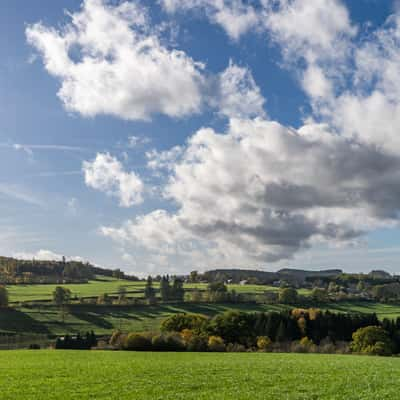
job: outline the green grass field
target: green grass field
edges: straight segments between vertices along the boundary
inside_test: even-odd
[[[0,351],[0,391],[2,400],[86,400],[90,399],[119,400],[177,400],[181,399],[206,400],[266,400],[393,400],[399,398],[400,380],[400,359],[359,356],[247,353],[144,353],[101,351],[51,351]]]
[[[117,294],[120,286],[126,287],[128,297],[142,296],[145,283],[143,282],[136,282],[125,280],[109,279],[101,277],[103,278],[100,280],[96,280],[83,284],[68,284],[62,285],[44,284],[22,285],[11,285],[7,286],[10,300],[11,303],[19,302],[42,301],[48,301],[52,299],[52,294],[56,286],[62,286],[70,289],[73,296],[86,298],[91,297],[96,297],[102,294],[106,293],[110,295]]]
[[[54,306],[23,308],[0,310],[0,332],[60,335],[67,333],[85,332],[93,330],[98,334],[111,334],[113,330],[120,329],[125,332],[140,331],[158,331],[162,320],[171,314],[180,313],[199,313],[211,316],[231,309],[246,311],[265,311],[280,310],[287,306],[280,305],[230,304],[202,304],[181,303],[177,304],[162,304],[151,306],[70,306],[63,324],[60,309]]]
[[[63,323],[60,309],[50,304],[55,285],[10,285],[8,287],[12,308],[7,310],[0,310],[0,332],[16,333],[56,335],[94,330],[98,334],[111,334],[114,329],[121,329],[126,332],[131,331],[158,331],[161,321],[171,314],[182,312],[193,312],[211,316],[230,309],[257,312],[263,311],[282,310],[291,306],[277,305],[267,305],[250,303],[234,304],[213,304],[201,303],[197,304],[185,303],[171,305],[163,304],[152,306],[96,306],[90,305],[70,306]],[[127,291],[127,295],[139,297],[143,296],[145,282],[135,282],[102,277],[101,280],[92,281],[86,284],[80,284],[62,285],[70,288],[72,294],[78,297],[96,297],[104,293],[111,295],[116,295],[120,286],[124,286]],[[370,302],[342,302],[321,305],[321,308],[339,312],[352,312],[375,313],[381,318],[397,318],[400,314],[400,304],[386,304]],[[274,287],[259,285],[229,285],[229,288],[241,293],[259,293],[279,290]],[[184,286],[188,291],[195,288],[206,290],[207,284],[188,284]],[[308,294],[304,289],[302,294]]]
[[[143,281],[138,282],[102,277],[98,280],[94,280],[83,284],[64,284],[60,286],[69,288],[74,296],[81,298],[96,297],[102,294],[106,293],[110,295],[117,295],[119,287],[125,287],[128,297],[142,297],[145,285]],[[48,301],[52,299],[52,294],[56,286],[61,285],[47,284],[35,284],[31,285],[11,285],[7,286],[11,303],[21,302],[42,301]],[[264,285],[246,285],[232,284],[228,286],[229,290],[234,290],[239,293],[261,294],[267,291],[272,291],[277,292],[280,288]],[[184,288],[189,290],[192,289],[198,289],[204,291],[207,289],[207,284],[196,283],[198,284],[185,284]],[[309,294],[310,290],[300,288],[299,293],[305,295]],[[158,289],[159,285],[156,281],[153,286]]]
[[[199,304],[187,303],[180,303],[176,304],[160,304],[152,306],[95,306],[91,305],[79,306],[70,306],[69,311],[65,313],[65,320],[63,324],[60,309],[55,306],[20,307],[0,310],[0,332],[32,334],[61,335],[67,333],[85,332],[93,329],[98,335],[111,334],[113,330],[120,329],[125,332],[158,331],[161,321],[171,314],[180,313],[198,313],[210,316],[229,310],[237,310],[251,312],[258,312],[277,311],[293,307],[285,305],[266,305],[246,303],[232,304],[221,304],[203,303]],[[395,318],[400,315],[400,305],[363,302],[350,302],[346,303],[332,303],[322,308],[337,312],[357,312],[370,313],[375,312],[381,318]]]

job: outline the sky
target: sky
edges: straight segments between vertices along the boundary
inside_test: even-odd
[[[64,256],[140,275],[164,273],[177,274],[216,268],[253,268],[272,271],[285,267],[316,269],[339,268],[352,273],[380,269],[399,274],[400,238],[400,3],[390,0],[58,0],[1,0],[0,13],[0,254],[22,258],[59,259]]]

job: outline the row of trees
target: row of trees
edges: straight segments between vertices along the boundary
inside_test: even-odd
[[[335,314],[314,309],[296,309],[287,312],[255,313],[254,314],[232,311],[217,315],[212,318],[196,314],[176,314],[163,321],[160,334],[142,333],[136,333],[124,334],[119,331],[115,331],[109,343],[113,348],[142,351],[250,351],[343,352],[352,351],[358,353],[388,355],[399,351],[396,335],[400,332],[400,320],[392,322],[396,333],[387,331],[374,315],[357,315]]]
[[[163,302],[174,301],[183,301],[184,299],[185,291],[183,287],[183,280],[175,277],[171,283],[169,276],[162,276],[160,279],[160,297]],[[145,299],[152,303],[156,301],[156,291],[153,285],[153,280],[150,275],[147,279],[144,291],[144,295]]]
[[[77,261],[67,261],[64,256],[61,261],[31,260],[20,260],[8,257],[0,257],[0,283],[7,284],[29,284],[36,283],[40,284],[57,283],[83,283],[95,278],[96,275],[112,277],[120,279],[126,279],[134,281],[139,279],[134,276],[126,275],[119,269],[107,269],[93,266],[90,263]]]
[[[281,342],[297,340],[307,337],[318,345],[325,338],[329,337],[333,341],[350,341],[353,334],[358,328],[373,325],[380,325],[375,314],[357,314],[353,315],[332,313],[328,311],[324,312],[318,309],[294,309],[289,311],[262,313],[250,313],[235,311],[230,311],[216,316],[211,319],[202,316],[187,314],[176,314],[166,319],[161,326],[162,331],[167,332],[175,331],[180,332],[186,328],[198,334],[202,333],[222,337],[226,342],[237,343],[245,345],[254,345],[258,336],[268,336],[272,341]]]

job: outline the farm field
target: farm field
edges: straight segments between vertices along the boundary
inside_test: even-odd
[[[70,306],[63,323],[60,309],[54,306],[36,307],[29,308],[25,307],[13,309],[0,310],[0,332],[12,332],[36,334],[59,335],[67,333],[85,332],[93,330],[99,335],[112,333],[116,328],[125,332],[134,331],[138,332],[147,331],[158,331],[162,320],[171,314],[182,313],[199,313],[211,316],[228,310],[257,311],[267,311],[280,310],[289,306],[277,305],[233,304],[213,304],[205,303],[201,304],[179,303],[177,304],[161,304],[153,306]]]
[[[69,284],[57,285],[53,284],[11,285],[7,286],[11,303],[37,301],[48,301],[52,299],[52,294],[56,286],[62,286],[70,289],[73,297],[76,296],[80,298],[96,297],[105,293],[112,295],[117,295],[119,287],[125,287],[128,297],[139,297],[143,296],[143,292],[145,285],[144,281],[134,282],[136,281],[120,280],[111,278],[101,277],[101,279],[82,284]],[[232,284],[227,286],[229,290],[234,290],[239,293],[262,293],[266,291],[279,291],[277,287],[262,285],[244,285]],[[192,289],[207,290],[207,284],[202,284],[185,284],[184,289]],[[307,295],[310,291],[306,289],[300,289],[299,294]],[[158,282],[154,282],[154,289],[160,288]]]
[[[93,329],[98,335],[111,334],[113,330],[119,329],[125,332],[134,331],[138,332],[147,331],[158,331],[161,321],[173,313],[198,313],[210,316],[230,310],[237,310],[251,312],[260,312],[277,311],[294,307],[287,305],[274,305],[249,303],[227,304],[203,303],[178,303],[176,304],[160,304],[152,306],[105,306],[87,305],[69,306],[69,311],[65,313],[65,320],[63,324],[60,308],[50,305],[42,306],[9,308],[0,311],[0,332],[34,334],[59,335],[67,333],[85,332]],[[345,303],[332,303],[320,307],[336,312],[351,312],[376,313],[379,318],[397,318],[400,314],[400,304],[385,304],[369,302],[349,302]]]
[[[2,400],[38,399],[69,400],[105,399],[110,400],[144,400],[149,399],[177,400],[182,399],[209,400],[262,400],[266,399],[305,400],[315,399],[322,400],[390,400],[398,398],[400,383],[400,359],[357,356],[301,354],[243,353],[146,353],[99,351],[50,351],[0,351],[0,389]]]
[[[58,285],[54,284],[10,285],[6,287],[8,291],[11,303],[19,302],[40,301],[48,301],[52,299],[52,294],[56,286],[62,286],[70,289],[73,297],[75,296],[84,298],[91,297],[95,297],[105,293],[111,294],[117,294],[119,286],[124,286],[128,292],[127,294],[129,297],[142,296],[145,283],[143,282],[139,282],[102,277],[100,280],[94,280],[87,283],[79,284],[66,284]]]

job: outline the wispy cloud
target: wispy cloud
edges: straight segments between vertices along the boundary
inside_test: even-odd
[[[71,171],[48,171],[40,172],[33,174],[28,175],[28,177],[36,178],[37,177],[45,177],[43,178],[50,177],[68,176],[81,175],[84,173],[80,170],[73,170]]]
[[[12,184],[6,184],[0,183],[0,197],[3,196],[14,199],[18,201],[21,201],[28,204],[40,207],[44,207],[44,202],[28,191],[24,188],[18,185]]]
[[[51,151],[62,151],[83,152],[89,150],[83,147],[66,145],[48,144],[31,144],[9,143],[0,143],[0,148],[7,148],[24,151],[32,156],[34,150]]]

